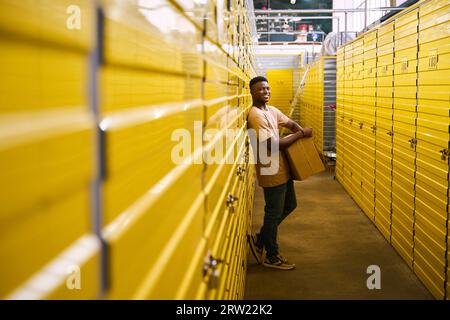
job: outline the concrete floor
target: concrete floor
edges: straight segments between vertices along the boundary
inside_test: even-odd
[[[296,265],[296,269],[291,271],[275,270],[258,265],[249,251],[245,299],[402,299],[434,299],[397,252],[384,238],[373,223],[365,215],[337,181],[335,181],[330,173],[325,172],[301,182],[295,182],[298,204],[297,208],[279,227],[279,244],[281,253]],[[253,231],[259,230],[263,217],[264,200],[262,189],[257,186],[255,196],[253,220]],[[366,282],[372,273],[368,274],[366,269],[371,265],[379,265],[381,272],[381,289],[368,290]]]

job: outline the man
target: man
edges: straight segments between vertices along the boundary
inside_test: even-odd
[[[248,130],[256,132],[256,146],[255,139],[251,139],[253,150],[262,148],[270,154],[270,164],[265,163],[260,156],[262,152],[258,151],[256,167],[258,182],[264,191],[265,205],[265,212],[263,226],[258,234],[249,236],[250,248],[257,261],[267,267],[285,270],[291,270],[295,268],[295,264],[289,263],[286,258],[280,255],[277,242],[277,232],[279,224],[297,207],[295,192],[289,169],[288,163],[283,151],[300,138],[312,136],[312,128],[303,128],[274,107],[267,105],[270,98],[270,88],[266,78],[260,76],[253,78],[250,82],[250,88],[253,101],[253,105],[248,116]],[[284,126],[294,133],[284,138],[279,137],[278,126]],[[272,165],[277,170],[263,171]],[[263,256],[263,248],[267,252]]]

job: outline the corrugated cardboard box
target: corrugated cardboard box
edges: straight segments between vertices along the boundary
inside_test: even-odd
[[[299,139],[288,148],[286,150],[286,155],[288,159],[292,175],[295,180],[304,180],[311,175],[324,171],[325,169],[321,159],[315,147],[312,136],[307,138]]]

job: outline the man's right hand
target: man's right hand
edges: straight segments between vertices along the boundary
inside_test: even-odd
[[[303,128],[304,136],[305,137],[312,137],[312,128]]]

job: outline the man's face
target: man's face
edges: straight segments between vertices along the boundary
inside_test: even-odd
[[[254,102],[262,102],[266,103],[269,101],[270,97],[270,89],[269,85],[267,81],[262,81],[257,83],[252,86],[251,91],[252,97]]]

